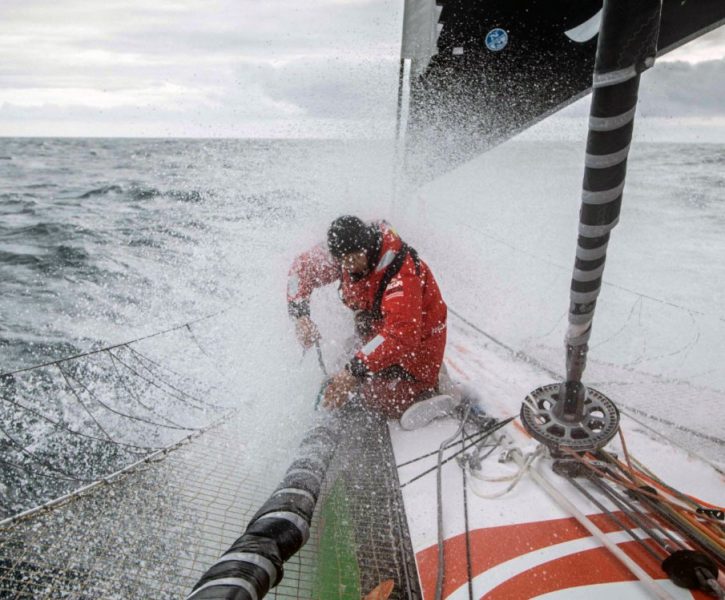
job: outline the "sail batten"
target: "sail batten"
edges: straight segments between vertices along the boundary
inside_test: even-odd
[[[402,60],[409,59],[413,62],[411,68],[415,76],[420,76],[427,68],[433,55],[437,53],[438,38],[442,30],[439,20],[442,9],[434,0],[406,0],[405,4],[403,34],[401,56]]]

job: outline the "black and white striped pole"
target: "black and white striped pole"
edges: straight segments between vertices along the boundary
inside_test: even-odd
[[[325,413],[320,415],[318,424],[308,432],[300,446],[298,457],[289,467],[283,480],[276,490],[252,518],[245,531],[220,558],[201,577],[186,600],[259,600],[281,581],[283,574],[283,563],[299,551],[309,538],[309,529],[325,476],[339,439],[339,417]]]
[[[641,72],[653,66],[656,55],[662,0],[605,0],[596,54],[577,247],[570,294],[569,324],[566,336],[566,382],[544,386],[532,392],[522,406],[521,417],[524,424],[533,436],[547,445],[586,450],[602,447],[615,435],[619,421],[618,411],[612,402],[602,394],[582,384],[597,299],[600,293],[610,233],[618,223],[625,181],[627,161],[631,141]]]

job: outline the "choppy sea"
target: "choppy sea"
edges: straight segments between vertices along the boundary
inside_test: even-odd
[[[362,190],[377,187],[362,181],[386,162],[368,147],[335,142],[58,139],[0,139],[0,365],[3,372],[89,349],[94,344],[121,340],[211,312],[255,291],[259,270],[269,271],[268,257],[288,249],[296,224],[304,223],[337,195],[352,198]]]
[[[286,272],[293,255],[322,238],[328,221],[343,212],[390,219],[434,266],[448,302],[517,347],[538,347],[566,309],[565,286],[549,321],[540,318],[527,333],[517,312],[537,290],[514,277],[525,267],[557,279],[562,261],[555,244],[541,239],[565,210],[575,219],[576,211],[553,202],[525,212],[515,200],[527,193],[524,185],[514,190],[510,181],[525,181],[543,160],[566,161],[566,169],[553,170],[540,188],[550,200],[558,194],[557,176],[581,172],[582,143],[516,142],[483,167],[462,167],[423,195],[413,190],[407,198],[391,204],[393,150],[390,143],[294,140],[0,139],[0,373],[5,373],[141,337],[223,311],[233,310],[194,329],[208,362],[192,359],[195,375],[213,381],[226,377],[233,387],[224,402],[305,402],[317,383],[301,386],[295,377],[302,360],[291,333],[284,302]],[[639,327],[643,302],[655,313],[663,306],[680,316],[682,328],[700,317],[720,332],[725,322],[723,264],[725,260],[725,144],[641,144],[631,170],[645,177],[631,183],[632,196],[641,198],[622,217],[644,223],[643,230],[664,249],[655,252],[636,235],[618,247],[627,258],[614,268],[615,284],[632,292],[623,309],[630,317],[596,330],[621,339],[620,328]],[[713,352],[722,356],[722,346],[705,333],[688,341],[687,355],[704,364],[687,372],[701,385],[717,367]],[[16,493],[0,510],[8,515],[48,496]],[[36,409],[47,405],[49,389],[32,382],[23,389]],[[171,338],[153,349],[157,359],[175,354],[189,339]],[[573,254],[573,235],[564,238],[562,255]],[[27,463],[21,481],[33,483],[33,464]],[[335,332],[343,317],[332,315],[326,331]],[[4,427],[13,431],[12,412],[4,411]],[[0,452],[19,452],[0,439]],[[561,183],[562,194],[576,188],[576,184]],[[476,193],[464,202],[463,187]],[[722,372],[710,376],[722,387]],[[5,491],[20,479],[5,479]],[[659,271],[658,285],[647,274]],[[496,186],[499,173],[506,186]],[[649,331],[637,333],[651,340]]]

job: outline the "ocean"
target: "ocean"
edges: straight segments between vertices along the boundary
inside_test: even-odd
[[[376,187],[370,172],[385,166],[385,158],[361,145],[317,141],[70,139],[0,139],[0,264],[2,268],[0,317],[3,372],[90,349],[93,345],[122,341],[212,312],[257,292],[250,284],[261,276],[259,270],[269,271],[268,257],[287,252],[295,227],[311,221],[322,205],[344,195],[347,202]]]
[[[31,452],[46,463],[63,454],[70,436],[43,442],[52,426],[6,402],[10,399],[86,432],[101,427],[126,443],[160,446],[180,437],[181,428],[160,432],[90,407],[92,397],[121,407],[114,383],[132,377],[123,370],[132,359],[148,367],[147,380],[161,372],[147,360],[176,370],[182,381],[211,404],[246,409],[260,419],[276,420],[274,438],[281,449],[291,447],[321,379],[315,361],[297,347],[285,307],[286,271],[295,255],[323,238],[328,223],[342,212],[390,220],[432,266],[451,308],[513,347],[553,365],[563,361],[563,338],[583,156],[583,142],[514,141],[418,190],[409,186],[393,201],[394,155],[391,142],[303,140],[24,139],[0,139],[0,372],[7,373],[120,344],[116,358],[103,353],[65,364],[85,363],[73,373],[53,371],[54,382],[23,373],[2,388],[4,437],[0,441],[6,496],[0,509],[7,515],[73,488],[81,479],[40,485],[53,469],[26,456]],[[602,361],[714,393],[721,400],[725,384],[721,361],[725,316],[725,199],[725,144],[640,143],[633,152],[621,226],[613,234],[603,304],[595,321],[593,348]],[[321,323],[326,361],[339,362],[338,343],[351,324],[336,302],[333,289],[314,299],[313,314]],[[182,410],[146,383],[134,392],[153,399],[157,416],[196,429],[219,416],[212,410]],[[723,428],[722,411],[710,404],[689,410],[686,426],[716,435]],[[84,480],[128,463],[129,455],[100,452],[87,461]],[[643,398],[643,407],[677,420],[677,398]],[[134,345],[142,359],[122,344],[173,328],[171,332]],[[269,430],[249,433],[260,442]],[[7,475],[20,460],[19,474]]]

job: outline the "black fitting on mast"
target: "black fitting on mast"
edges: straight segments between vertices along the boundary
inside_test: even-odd
[[[522,420],[533,436],[549,445],[598,448],[607,443],[617,430],[610,425],[619,418],[615,407],[606,397],[587,388],[582,384],[596,304],[600,292],[610,234],[618,223],[625,181],[627,161],[631,140],[641,72],[653,66],[657,50],[662,0],[605,0],[603,10],[595,63],[576,254],[570,290],[569,324],[565,339],[566,351],[566,379],[555,392],[546,386],[532,393],[529,402],[522,407]],[[593,416],[592,403],[597,404],[597,419]]]

